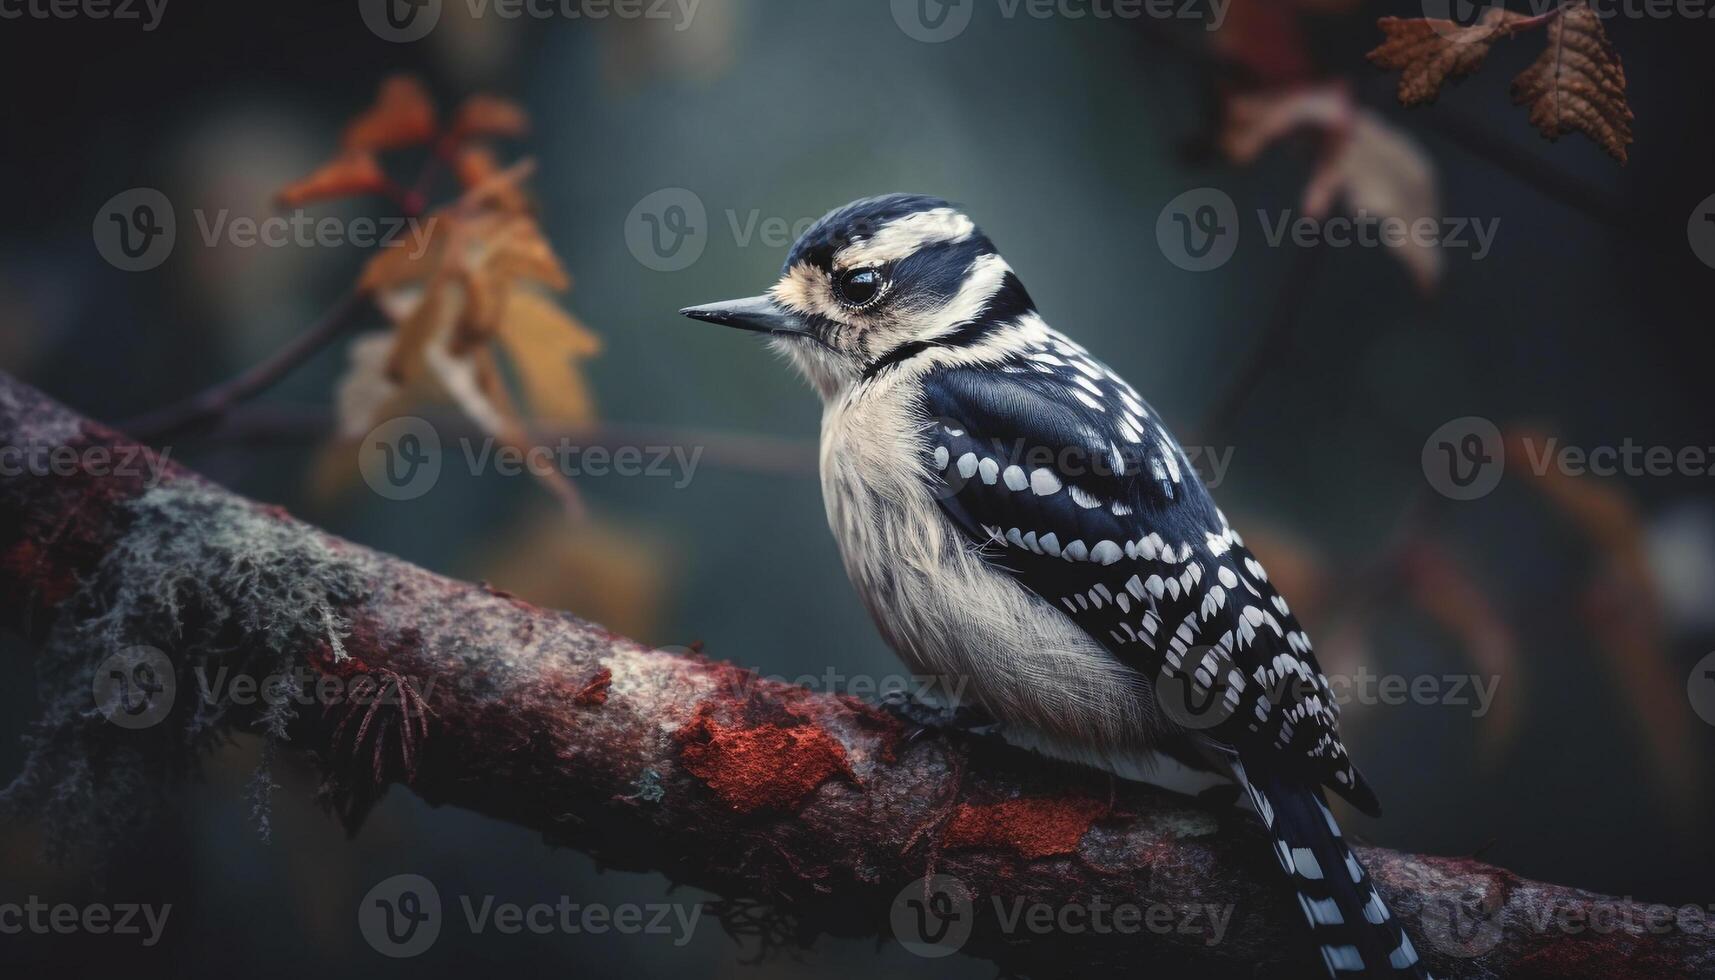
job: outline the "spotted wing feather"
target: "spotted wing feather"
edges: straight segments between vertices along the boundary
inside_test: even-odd
[[[1164,703],[1173,719],[1281,772],[1328,786],[1363,810],[1375,812],[1378,803],[1350,761],[1337,732],[1337,707],[1303,629],[1260,565],[1225,519],[1171,434],[1130,386],[1068,339],[1054,335],[996,367],[943,369],[924,377],[925,453],[940,506],[996,567],[1007,571],[1162,691],[1183,693],[1183,711]]]

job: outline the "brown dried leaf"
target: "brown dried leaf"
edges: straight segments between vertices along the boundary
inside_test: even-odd
[[[520,137],[529,130],[529,116],[523,109],[511,101],[488,95],[475,95],[466,99],[457,110],[445,138],[449,146],[456,146],[468,140],[498,137]]]
[[[371,153],[361,150],[344,153],[307,176],[281,189],[276,195],[276,202],[283,207],[294,208],[313,201],[383,192],[389,187],[389,180]]]
[[[374,104],[349,123],[342,138],[342,146],[349,150],[377,151],[425,144],[434,138],[437,124],[434,105],[421,83],[411,75],[395,75],[384,80]]]
[[[1624,70],[1594,10],[1581,3],[1565,7],[1548,25],[1548,45],[1539,58],[1512,82],[1512,97],[1516,104],[1529,104],[1529,121],[1550,141],[1575,130],[1586,134],[1622,164],[1627,161],[1627,147],[1633,140],[1631,125],[1634,116],[1626,101]]]
[[[1388,38],[1367,54],[1368,60],[1381,68],[1402,70],[1397,96],[1402,105],[1409,106],[1433,102],[1448,79],[1470,74],[1480,66],[1496,40],[1516,33],[1516,23],[1527,18],[1497,7],[1487,10],[1476,24],[1465,26],[1452,21],[1422,18],[1404,19],[1390,16],[1381,18],[1377,24]]]

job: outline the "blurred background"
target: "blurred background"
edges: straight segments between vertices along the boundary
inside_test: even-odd
[[[1387,818],[1342,817],[1354,832],[1391,848],[1480,857],[1522,875],[1670,905],[1715,903],[1709,768],[1715,733],[1715,510],[1708,340],[1715,143],[1707,21],[1610,17],[1636,123],[1625,166],[1581,134],[1544,142],[1506,84],[1543,50],[1542,32],[1499,43],[1482,69],[1427,108],[1400,109],[1393,74],[1366,63],[1380,16],[1437,13],[1409,3],[1248,0],[1182,17],[1067,16],[1112,7],[1068,3],[1042,17],[1005,3],[689,0],[598,19],[591,4],[516,9],[450,0],[415,41],[364,3],[238,4],[171,0],[153,21],[27,16],[0,23],[11,213],[0,226],[0,367],[113,424],[140,419],[263,363],[335,312],[366,270],[383,281],[275,384],[216,420],[163,437],[175,459],[360,543],[588,617],[651,644],[684,646],[823,687],[902,674],[845,583],[813,473],[819,407],[811,391],[753,339],[679,319],[678,307],[760,292],[773,281],[793,236],[830,207],[896,189],[949,197],[985,227],[1046,315],[1133,382],[1170,422],[1304,621],[1330,675],[1427,679],[1430,695],[1388,704],[1356,685],[1343,724]],[[172,921],[155,948],[112,937],[0,935],[8,962],[178,974],[455,975],[486,967],[615,976],[674,969],[700,976],[988,976],[984,962],[917,959],[896,944],[822,937],[801,949],[763,949],[705,919],[683,943],[659,936],[472,936],[451,928],[418,960],[384,960],[360,936],[353,909],[378,880],[409,871],[447,895],[494,895],[504,902],[696,903],[712,897],[651,875],[609,872],[524,830],[391,792],[353,840],[313,802],[316,774],[289,760],[277,769],[272,841],[259,841],[243,795],[259,747],[243,738],[211,758],[176,810],[115,852],[97,892],[86,867],[44,861],[39,826],[0,827],[0,900],[172,902]],[[350,243],[250,243],[221,219],[398,217],[441,213],[473,183],[512,200],[530,240],[553,253],[525,277],[546,304],[475,337],[475,396],[433,363],[393,390],[376,365],[401,353],[428,282]],[[470,471],[452,445],[520,432],[571,432],[575,444],[680,449],[644,472],[540,479]],[[439,419],[450,458],[432,490],[394,501],[365,485],[353,443],[383,406]],[[1266,224],[1364,207],[1369,214],[1494,229],[1489,247],[1343,247],[1268,242]],[[1546,451],[1629,446],[1706,450],[1702,465],[1601,476],[1529,465]],[[34,699],[22,642],[4,640],[15,683],[0,685],[0,761],[14,773]],[[167,252],[113,260],[142,188],[165,197],[177,231]],[[1474,496],[1450,484],[1437,447],[1475,432],[1506,454]],[[1174,220],[1229,200],[1230,258],[1203,272]],[[411,136],[432,101],[442,142]]]

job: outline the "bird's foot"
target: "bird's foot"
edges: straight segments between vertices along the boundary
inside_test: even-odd
[[[968,705],[949,705],[921,698],[908,691],[890,691],[881,698],[879,706],[907,726],[907,741],[913,741],[929,732],[954,733],[978,736],[998,736],[1003,725],[981,708]]]

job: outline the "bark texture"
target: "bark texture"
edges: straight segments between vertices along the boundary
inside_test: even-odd
[[[385,787],[400,782],[429,802],[460,806],[540,830],[549,841],[586,850],[612,866],[656,870],[722,894],[787,941],[825,933],[889,937],[920,910],[962,913],[970,932],[960,948],[1013,974],[1314,977],[1298,911],[1260,832],[1244,814],[960,735],[910,732],[892,715],[850,698],[780,684],[699,656],[653,650],[565,613],[544,610],[482,585],[457,582],[327,535],[270,506],[244,501],[169,463],[152,479],[145,455],[123,472],[115,464],[138,446],[0,374],[0,445],[76,461],[67,469],[0,476],[0,616],[48,650],[36,663],[50,711],[37,727],[30,767],[7,792],[14,805],[36,810],[54,800],[100,805],[93,789],[120,752],[143,755],[152,783],[182,769],[209,734],[262,729],[280,749],[314,754],[343,816],[354,822]],[[1427,857],[1362,846],[1357,849],[1426,960],[1440,977],[1670,978],[1715,976],[1715,944],[1696,921],[1582,891],[1529,881],[1472,860]],[[113,643],[153,644],[171,658],[181,694],[168,721],[139,733],[91,716],[89,682]],[[193,698],[190,668],[291,669],[391,693],[368,706],[329,703],[276,712]],[[1062,924],[1039,932],[1032,924],[1038,902]]]

